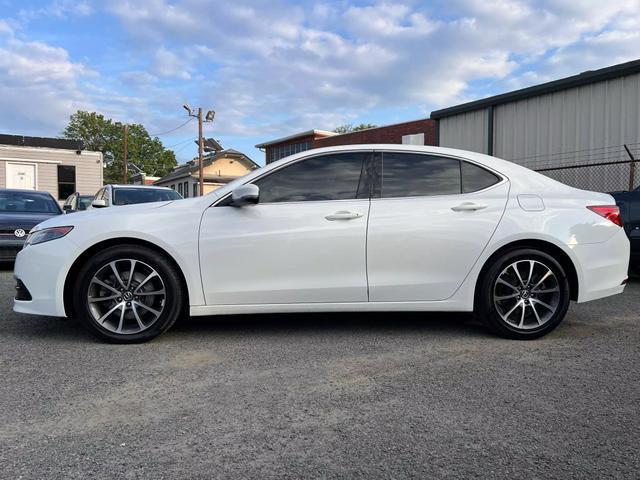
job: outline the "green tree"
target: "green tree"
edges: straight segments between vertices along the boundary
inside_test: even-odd
[[[337,127],[332,131],[339,134],[349,133],[353,132],[377,127],[377,125],[368,123],[361,123],[357,125],[348,124],[344,124]]]
[[[105,183],[122,183],[122,179],[124,152],[124,129],[121,125],[95,112],[78,111],[71,116],[68,124],[62,134],[64,138],[83,140],[86,149],[103,152],[105,165],[104,178]],[[128,157],[129,165],[133,164],[150,176],[164,176],[177,164],[174,152],[165,148],[158,137],[151,138],[145,127],[140,124],[130,124],[128,128]]]

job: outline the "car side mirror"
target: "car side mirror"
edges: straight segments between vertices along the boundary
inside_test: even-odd
[[[68,212],[72,211],[72,206],[70,204],[67,204],[63,205],[63,211],[65,211],[66,213],[70,213]]]
[[[259,201],[259,186],[252,184],[247,184],[239,187],[232,191],[232,197],[231,206],[240,207],[250,205],[256,205]]]
[[[95,208],[103,208],[107,206],[106,200],[102,199],[95,199],[97,200],[93,200],[91,205]]]

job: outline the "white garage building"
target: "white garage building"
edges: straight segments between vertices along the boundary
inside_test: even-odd
[[[103,153],[85,150],[81,142],[76,140],[10,135],[0,135],[0,188],[12,188],[45,191],[49,192],[61,202],[75,191],[88,196],[94,194],[103,186]]]

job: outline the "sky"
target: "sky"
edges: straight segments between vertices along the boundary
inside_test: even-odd
[[[97,111],[120,122],[141,123],[175,151],[180,163],[197,155],[197,124],[194,120],[176,129],[188,119],[183,103],[217,111],[214,122],[205,124],[205,135],[220,140],[224,147],[240,150],[262,165],[265,155],[253,146],[258,143],[312,128],[330,130],[341,124],[366,122],[381,125],[427,117],[432,110],[639,58],[640,54],[640,0],[549,0],[347,1],[221,0],[0,0],[0,133],[59,137],[71,114],[79,109]]]

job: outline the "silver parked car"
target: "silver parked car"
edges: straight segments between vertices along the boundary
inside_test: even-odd
[[[166,187],[147,186],[139,185],[126,185],[108,184],[101,188],[95,196],[91,204],[91,208],[101,208],[126,205],[155,202],[178,200],[184,198],[173,189]]]

